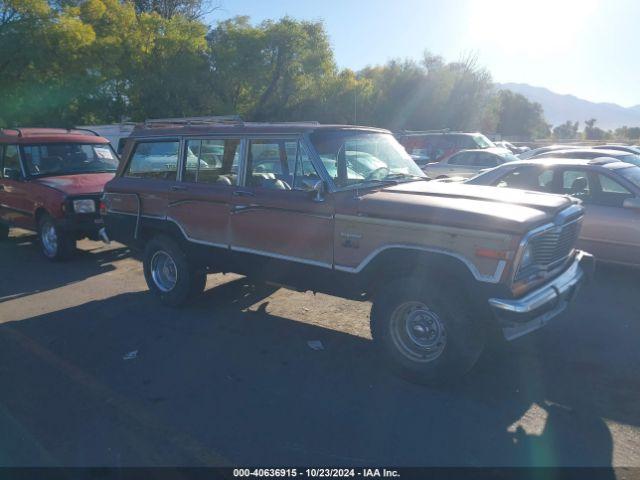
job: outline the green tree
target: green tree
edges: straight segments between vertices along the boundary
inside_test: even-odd
[[[544,117],[542,106],[538,103],[532,102],[522,95],[508,90],[500,90],[497,95],[498,107],[498,119],[496,128],[496,132],[505,137],[514,137],[527,139],[547,137],[550,133]]]
[[[570,121],[566,121],[565,123],[557,126],[553,128],[552,135],[553,138],[559,140],[572,140],[578,137],[579,122],[577,121],[573,123]]]
[[[286,120],[293,111],[299,111],[299,106],[318,94],[337,73],[330,44],[322,23],[318,22],[297,21],[287,17],[276,22],[267,20],[256,26],[250,24],[248,17],[237,17],[218,24],[207,36],[209,47],[209,59],[212,73],[211,84],[220,113],[240,113],[251,119],[260,120]]]
[[[595,126],[595,123],[598,121],[594,118],[585,121],[584,138],[586,140],[602,140],[607,138],[607,132],[600,128]]]

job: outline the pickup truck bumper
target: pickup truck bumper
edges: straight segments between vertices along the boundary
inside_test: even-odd
[[[560,275],[548,283],[518,299],[508,299],[490,298],[489,303],[498,319],[505,339],[510,341],[540,328],[547,324],[550,320],[565,310],[569,303],[574,299],[579,288],[584,281],[593,275],[594,267],[594,257],[586,252],[578,251],[572,264]]]

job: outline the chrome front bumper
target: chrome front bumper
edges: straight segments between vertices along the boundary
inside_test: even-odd
[[[506,299],[490,298],[489,302],[500,323],[505,339],[512,340],[540,328],[546,324],[553,318],[562,312],[574,298],[581,284],[592,275],[594,266],[593,256],[585,252],[578,251],[572,264],[561,274],[550,282],[518,299]]]

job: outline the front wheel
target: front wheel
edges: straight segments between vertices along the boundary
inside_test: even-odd
[[[76,240],[69,233],[64,231],[58,226],[50,215],[44,213],[39,221],[39,236],[42,253],[50,260],[54,261],[67,260],[72,256],[76,249]]]
[[[206,280],[206,271],[195,269],[178,243],[168,236],[158,235],[150,240],[145,247],[143,261],[144,273],[147,284],[151,292],[157,296],[165,305],[176,307],[182,305],[204,291]]]
[[[419,383],[427,384],[452,382],[469,371],[474,366],[483,350],[485,343],[485,336],[481,321],[472,319],[471,309],[463,299],[455,299],[434,287],[425,286],[425,277],[415,276],[390,282],[374,299],[371,315],[371,331],[374,342],[384,357],[390,360],[391,366],[407,379]]]

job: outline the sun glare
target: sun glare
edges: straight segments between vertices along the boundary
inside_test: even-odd
[[[546,0],[528,1],[506,0],[471,0],[468,21],[468,31],[471,41],[478,45],[480,49],[491,48],[507,54],[524,54],[537,58],[552,54],[562,53],[570,50],[578,40],[579,33],[584,29],[585,21],[595,13],[599,0]]]

